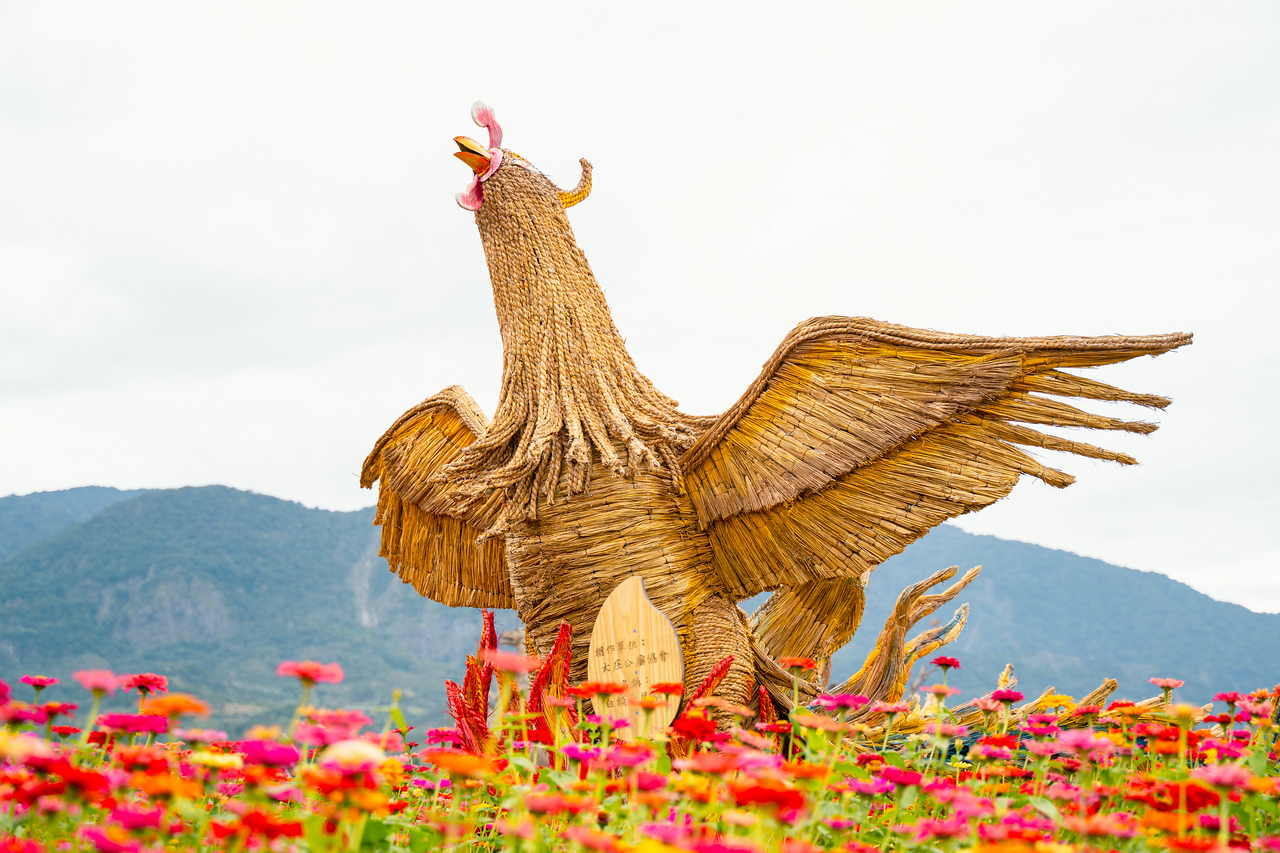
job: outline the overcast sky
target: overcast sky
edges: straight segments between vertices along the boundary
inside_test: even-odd
[[[1071,457],[1052,460],[1080,479],[1064,492],[1028,480],[1007,500],[960,523],[966,529],[1055,547],[1174,577],[1219,598],[1280,612],[1280,463],[1276,287],[1280,253],[1280,8],[1276,3],[767,4],[237,3],[0,3],[0,495],[96,484],[129,488],[221,483],[341,511],[373,503],[355,476],[374,439],[405,409],[448,384],[462,384],[492,412],[502,353],[475,222],[452,199],[469,181],[450,138],[478,133],[467,112],[474,99],[494,106],[508,146],[571,188],[580,155],[595,163],[595,191],[570,217],[639,367],[689,412],[716,413],[732,404],[790,328],[809,316],[841,313],[954,332],[1014,335],[1195,332],[1196,344],[1176,353],[1098,372],[1098,379],[1175,398],[1153,437],[1104,434],[1091,439],[1138,456],[1138,469]]]

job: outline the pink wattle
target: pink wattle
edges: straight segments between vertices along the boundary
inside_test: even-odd
[[[474,211],[479,210],[483,203],[483,194],[482,183],[494,174],[501,165],[503,157],[502,151],[497,148],[491,148],[489,167],[482,175],[477,175],[464,192],[456,194],[455,199],[459,206],[467,210]]]
[[[479,210],[483,202],[483,192],[479,176],[477,176],[464,192],[456,194],[455,199],[458,205],[464,209],[472,211]]]

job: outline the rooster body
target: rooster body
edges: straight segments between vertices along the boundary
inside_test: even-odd
[[[380,482],[377,523],[382,525],[382,553],[401,577],[429,597],[454,606],[514,607],[525,625],[533,652],[548,654],[563,620],[573,627],[572,679],[586,677],[586,641],[603,600],[626,577],[639,574],[654,605],[670,618],[682,641],[688,686],[699,684],[726,656],[734,657],[720,692],[736,703],[756,697],[755,682],[785,707],[792,681],[777,659],[809,656],[824,666],[803,688],[808,697],[824,685],[831,654],[851,638],[861,620],[864,586],[873,568],[946,519],[981,508],[1006,495],[1024,473],[1063,487],[1071,476],[1043,465],[1019,448],[1030,446],[1131,463],[1125,455],[1037,431],[1036,424],[1150,432],[1155,425],[1091,415],[1051,396],[1120,400],[1161,409],[1168,399],[1131,393],[1064,371],[1164,352],[1191,341],[1185,334],[1132,337],[986,338],[907,329],[862,318],[828,317],[806,321],[788,336],[738,403],[719,417],[684,414],[635,367],[564,211],[590,191],[590,164],[574,191],[562,191],[527,161],[505,148],[491,111],[478,105],[472,116],[490,131],[490,147],[460,137],[457,141],[476,178],[458,202],[474,212],[490,273],[504,352],[502,388],[492,421],[461,388],[448,388],[406,412],[376,443],[362,470],[362,486]],[[911,663],[957,635],[967,611],[909,641],[910,626],[954,597],[977,571],[936,595],[928,590],[955,573],[952,567],[904,591],[864,668],[838,689],[897,699]],[[737,603],[769,589],[775,595],[750,618]]]

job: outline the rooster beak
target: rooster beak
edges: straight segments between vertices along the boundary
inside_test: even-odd
[[[483,175],[489,168],[491,157],[490,152],[474,140],[460,135],[454,139],[460,150],[453,155],[465,163],[478,175]]]

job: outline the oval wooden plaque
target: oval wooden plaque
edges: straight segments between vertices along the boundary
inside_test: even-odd
[[[616,731],[616,737],[631,741],[642,735],[660,734],[669,725],[679,704],[679,697],[672,696],[666,707],[650,711],[649,732],[644,732],[644,712],[628,705],[628,700],[644,697],[652,684],[684,681],[684,670],[679,638],[670,620],[652,604],[647,595],[641,578],[632,576],[618,585],[605,600],[592,631],[589,650],[588,677],[593,682],[622,682],[628,685],[628,693],[612,697],[604,709],[596,709],[596,713],[630,720],[630,726]]]

